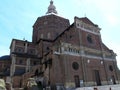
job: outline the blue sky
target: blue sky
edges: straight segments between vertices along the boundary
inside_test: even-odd
[[[104,43],[106,45],[111,49],[117,54],[117,60],[119,69],[120,67],[120,46],[119,48],[120,42],[120,0],[53,0],[56,7],[58,14],[59,15],[66,18],[70,20],[71,24],[73,22],[74,18],[74,16],[82,17],[86,16],[87,17],[94,23],[100,25],[98,26],[102,29],[101,32],[102,40]],[[13,38],[22,40],[24,38],[27,40],[31,41],[32,39],[32,27],[37,18],[37,17],[45,15],[46,12],[49,5],[50,0],[1,0],[0,3],[0,52],[0,56],[4,55],[9,54],[9,49],[11,41]]]

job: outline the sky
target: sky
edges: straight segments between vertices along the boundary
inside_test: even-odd
[[[63,17],[69,19],[72,24],[75,16],[80,17],[87,17],[94,23],[98,25],[101,29],[101,35],[103,43],[111,49],[117,54],[117,58],[116,56],[118,66],[120,69],[120,46],[119,48],[120,42],[120,0],[53,0],[56,7],[56,9],[58,13],[58,15]],[[0,0],[0,56],[7,55],[9,55],[10,51],[10,49],[9,49],[12,39],[18,39],[23,40],[24,38],[29,41],[32,41],[32,32],[33,28],[32,27],[38,17],[43,16],[46,14],[48,6],[49,6],[50,0]]]

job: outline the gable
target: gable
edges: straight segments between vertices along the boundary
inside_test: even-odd
[[[85,23],[93,26],[98,27],[98,25],[94,24],[91,20],[86,17],[82,17],[82,18],[75,17],[75,18],[80,20],[81,21]]]

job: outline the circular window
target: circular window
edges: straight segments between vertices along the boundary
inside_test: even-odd
[[[77,62],[73,62],[72,65],[72,66],[74,70],[78,70],[79,68],[79,64]]]
[[[93,43],[92,36],[90,35],[87,36],[87,41],[92,44]]]

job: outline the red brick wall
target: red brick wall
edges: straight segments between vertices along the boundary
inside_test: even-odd
[[[20,82],[22,82],[22,76],[14,76],[13,79],[13,88],[17,88],[20,87]]]

